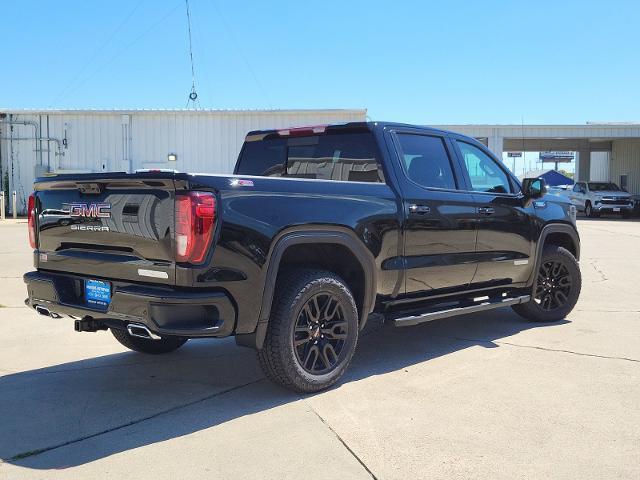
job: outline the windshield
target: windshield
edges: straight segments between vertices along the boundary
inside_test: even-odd
[[[591,182],[587,185],[589,185],[589,190],[594,191],[621,191],[621,189],[616,185],[617,184],[604,182],[600,183]]]

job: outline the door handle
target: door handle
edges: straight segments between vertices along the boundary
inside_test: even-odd
[[[410,213],[417,214],[423,214],[430,213],[430,207],[426,205],[410,204],[409,209]]]
[[[478,213],[484,215],[491,215],[495,213],[495,209],[491,207],[479,207],[478,209]]]

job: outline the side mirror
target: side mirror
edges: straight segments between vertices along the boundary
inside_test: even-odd
[[[546,183],[543,178],[537,177],[539,178],[527,178],[523,179],[522,186],[522,192],[526,197],[533,198],[539,198],[543,196],[546,190]]]

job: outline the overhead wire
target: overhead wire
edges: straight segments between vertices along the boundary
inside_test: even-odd
[[[259,90],[260,90],[267,101],[269,108],[273,108],[270,96],[267,90],[259,79],[248,60],[242,49],[233,29],[230,26],[223,13],[218,6],[217,1],[213,0],[212,4],[228,33],[232,41],[237,52],[241,58]]]
[[[216,90],[212,85],[211,81],[210,58],[206,54],[207,52],[198,55],[196,51],[196,56],[198,60],[198,89],[202,88],[204,81],[205,90],[208,92],[215,92]],[[206,38],[202,33],[199,21],[197,10],[193,11],[193,1],[190,5],[192,16],[191,26],[193,37],[194,46],[202,45],[206,45],[209,43]],[[207,31],[210,31],[211,25],[209,21],[205,20],[204,22],[207,27]]]
[[[140,0],[129,12],[126,16],[111,33],[106,39],[92,54],[87,61],[83,62],[82,66],[67,85],[59,92],[50,105],[50,107],[54,107],[58,101],[62,99],[67,92],[87,69],[98,56],[111,42],[120,31],[127,23],[139,8],[145,0]]]
[[[189,108],[188,107],[191,101],[196,110],[199,106],[198,95],[196,90],[195,81],[195,69],[193,55],[192,39],[191,24],[191,18],[189,5],[189,1],[185,0],[186,13],[187,19],[188,34],[189,44],[189,53],[191,68],[192,80],[192,84],[190,94],[189,92],[187,103],[185,108]]]
[[[173,8],[168,11],[158,20],[124,47],[109,58],[109,60],[104,63],[95,70],[65,95],[68,95],[76,90],[98,73],[113,62],[114,60],[127,51],[134,45],[168,19],[180,6],[182,2],[177,2]]]

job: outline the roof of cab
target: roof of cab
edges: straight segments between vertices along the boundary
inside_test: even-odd
[[[288,136],[292,134],[296,134],[303,135],[324,133],[328,130],[360,130],[364,129],[371,130],[378,128],[392,127],[418,129],[434,133],[460,135],[453,132],[438,129],[422,125],[415,125],[395,122],[373,121],[368,122],[352,122],[331,124],[303,126],[275,129],[254,130],[247,133],[247,140],[252,141],[264,139],[267,136],[274,134],[281,136]]]

